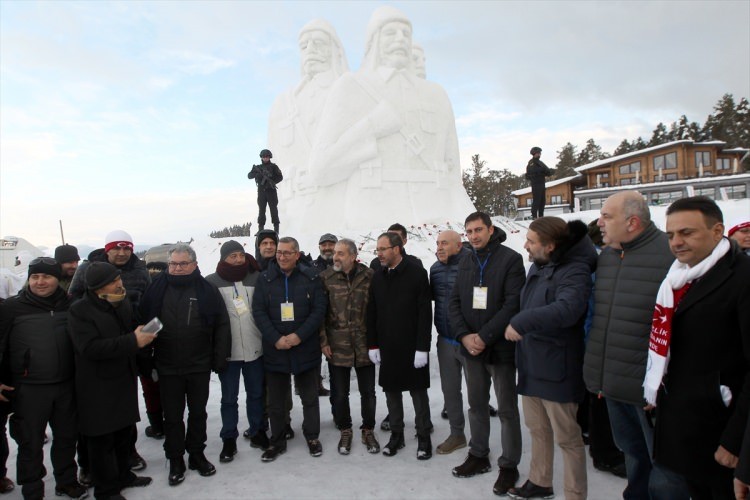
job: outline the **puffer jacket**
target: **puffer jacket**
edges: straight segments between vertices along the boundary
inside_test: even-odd
[[[436,261],[430,268],[429,274],[432,297],[435,303],[434,308],[434,323],[438,334],[451,342],[457,342],[449,321],[449,316],[448,303],[456,278],[458,271],[458,265],[461,259],[468,255],[471,255],[471,250],[464,245],[458,254],[453,255],[449,258],[447,263]]]
[[[583,375],[585,383],[589,391],[621,402],[640,405],[644,403],[642,386],[645,374],[650,332],[657,292],[674,259],[669,247],[667,236],[651,222],[640,235],[630,242],[622,244],[622,250],[604,248],[598,259],[594,290],[594,309],[591,329],[584,359]]]
[[[307,266],[297,266],[288,278],[273,260],[266,271],[262,272],[257,282],[252,305],[253,316],[262,335],[264,358],[264,366],[267,371],[296,374],[318,367],[321,361],[319,330],[325,316],[327,305],[327,300],[316,270]],[[275,345],[282,337],[296,332],[301,340],[300,344],[289,349],[281,350],[276,349]],[[285,302],[293,303],[294,319],[290,321],[281,321],[281,305]]]
[[[368,352],[366,314],[369,295],[369,290],[374,272],[362,263],[356,263],[354,278],[350,282],[348,276],[342,271],[335,271],[332,267],[325,270],[320,275],[329,303],[325,321],[321,329],[321,348],[330,346],[332,353],[331,363],[336,366],[349,367],[358,367],[371,365]]]
[[[570,221],[568,225],[570,237],[553,251],[549,264],[540,267],[535,262],[529,270],[526,282],[521,293],[521,311],[511,319],[510,325],[523,337],[516,347],[516,362],[518,370],[518,394],[561,403],[580,402],[585,393],[582,375],[582,365],[584,350],[584,322],[592,286],[591,274],[596,268],[597,254],[587,234],[587,226],[580,221]]]

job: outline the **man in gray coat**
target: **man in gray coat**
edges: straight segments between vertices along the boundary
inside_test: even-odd
[[[605,246],[598,259],[594,293],[594,309],[592,326],[584,360],[584,380],[589,391],[606,398],[615,444],[625,453],[628,484],[623,493],[623,499],[663,498],[688,499],[685,483],[677,475],[652,463],[653,451],[653,426],[650,415],[645,412],[642,385],[646,367],[650,331],[657,291],[673,260],[666,234],[657,228],[651,220],[648,206],[642,195],[636,191],[625,191],[610,196],[602,207],[599,222]]]

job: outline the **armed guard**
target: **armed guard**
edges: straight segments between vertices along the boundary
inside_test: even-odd
[[[254,165],[248,175],[248,179],[255,179],[258,190],[258,196],[257,200],[259,209],[257,222],[258,221],[259,230],[263,230],[266,222],[266,205],[270,207],[271,218],[275,232],[279,233],[278,201],[277,188],[277,184],[283,180],[283,176],[280,169],[276,164],[271,162],[272,155],[271,151],[267,149],[263,149],[260,153],[260,157],[263,162],[259,165]]]

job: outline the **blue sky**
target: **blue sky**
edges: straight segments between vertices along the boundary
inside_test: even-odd
[[[276,95],[299,80],[298,29],[317,16],[332,23],[345,47],[350,68],[357,70],[364,51],[365,27],[377,2],[157,2],[38,2],[1,0],[0,5],[0,235],[19,235],[38,245],[59,245],[58,219],[62,218],[68,242],[100,246],[105,233],[117,227],[129,231],[138,243],[152,244],[204,236],[211,230],[256,219],[255,189],[245,175],[265,144],[268,112]],[[591,136],[609,152],[624,138],[648,137],[657,121],[672,121],[683,114],[701,123],[724,92],[750,98],[750,1],[562,2],[391,2],[407,14],[414,25],[414,39],[425,47],[428,78],[444,86],[454,106],[463,168],[469,167],[471,154],[480,154],[492,168],[522,171],[532,145],[542,146],[547,163],[554,163],[555,152],[569,141],[580,146]]]

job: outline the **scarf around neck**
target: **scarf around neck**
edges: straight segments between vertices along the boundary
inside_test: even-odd
[[[730,249],[731,245],[726,238],[722,238],[710,255],[696,265],[692,267],[675,260],[671,266],[657,293],[656,302],[651,329],[646,373],[643,384],[644,392],[644,397],[649,404],[655,406],[659,388],[666,373],[670,357],[670,347],[672,332],[672,320],[676,304],[675,297],[679,302],[686,291],[686,287],[709,271]]]

